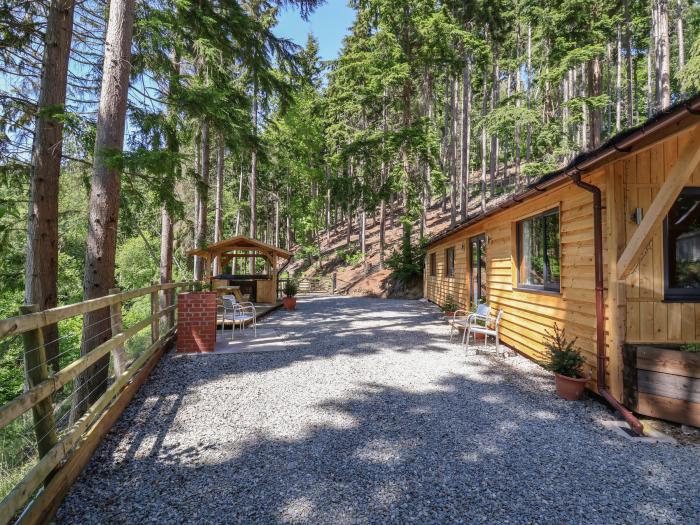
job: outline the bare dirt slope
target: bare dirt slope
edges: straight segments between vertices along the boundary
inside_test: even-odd
[[[366,236],[367,256],[364,262],[361,258],[359,244],[359,224],[354,220],[349,247],[347,243],[347,223],[343,222],[329,232],[323,232],[321,242],[322,262],[320,268],[316,260],[310,266],[307,260],[295,260],[289,267],[290,274],[300,277],[329,277],[332,273],[336,273],[337,290],[341,293],[359,296],[386,297],[421,297],[422,291],[418,287],[406,288],[391,278],[391,271],[387,269],[380,269],[379,250],[379,213],[375,218],[368,214]],[[397,209],[393,215],[387,213],[385,251],[386,258],[394,251],[400,249],[403,230],[400,221],[401,210]],[[427,226],[424,235],[430,237],[443,231],[450,226],[450,213],[443,211],[439,203],[429,209],[427,217]],[[413,229],[412,242],[417,242],[420,233],[417,222]]]

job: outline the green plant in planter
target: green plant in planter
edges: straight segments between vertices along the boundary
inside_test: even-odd
[[[549,354],[548,359],[540,364],[547,369],[557,374],[573,378],[580,378],[584,377],[582,367],[585,361],[580,350],[575,345],[577,338],[570,340],[566,338],[565,329],[560,329],[555,322],[552,332],[546,330],[544,344]]]
[[[685,352],[696,353],[700,353],[700,343],[689,343],[681,345],[680,350]]]
[[[459,304],[456,303],[451,295],[448,295],[445,302],[442,307],[442,311],[445,312],[454,312],[460,308]]]
[[[285,296],[289,297],[293,297],[297,294],[298,290],[298,285],[296,281],[291,279],[286,282],[286,283],[283,289],[283,292]]]

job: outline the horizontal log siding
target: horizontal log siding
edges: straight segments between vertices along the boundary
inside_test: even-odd
[[[700,341],[700,303],[664,303],[664,272],[663,227],[658,227],[636,267],[625,282],[626,300],[626,340],[631,343],[680,343]],[[625,215],[621,230],[628,242],[638,226],[630,219],[635,208],[640,207],[646,213],[678,156],[678,152],[687,142],[690,129],[655,145],[650,148],[615,163],[615,173],[621,173],[624,179],[624,197]],[[693,173],[690,185],[700,186],[700,168]]]
[[[489,237],[486,252],[488,302],[496,309],[503,308],[502,341],[532,359],[540,360],[546,356],[543,341],[545,330],[551,330],[555,322],[565,328],[568,336],[577,338],[586,359],[586,367],[595,379],[596,366],[595,343],[595,293],[593,247],[593,219],[591,194],[570,183],[487,219],[432,246],[428,253],[436,252],[438,269],[436,277],[429,276],[426,269],[426,298],[439,305],[445,304],[449,294],[464,307],[468,307],[469,282],[468,242],[470,237],[484,233]],[[517,290],[515,225],[518,220],[555,207],[560,207],[561,293]],[[455,247],[456,259],[454,279],[444,277],[444,250],[451,246]],[[586,180],[601,187],[605,197],[605,179],[602,170]],[[588,384],[595,389],[595,380]]]

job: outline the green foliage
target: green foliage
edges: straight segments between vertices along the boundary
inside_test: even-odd
[[[392,276],[398,280],[406,284],[411,283],[422,277],[424,269],[427,239],[420,239],[416,245],[411,243],[411,233],[412,227],[410,223],[404,222],[404,228],[401,249],[392,253],[387,259],[386,264],[392,271]]]
[[[154,282],[158,280],[158,270],[157,261],[148,259],[148,249],[144,245],[144,240],[138,237],[128,239],[121,245],[116,257],[116,278],[117,286],[124,290],[130,290],[149,286]],[[153,244],[158,242],[154,239],[150,239],[148,243]]]
[[[547,360],[541,364],[549,370],[555,373],[569,377],[575,378],[579,378],[583,377],[582,365],[586,362],[580,350],[575,346],[577,338],[570,340],[566,338],[565,329],[560,329],[555,322],[553,331],[546,330],[544,344],[549,354]]]
[[[460,307],[458,303],[456,303],[452,295],[448,294],[444,303],[441,308],[443,312],[453,312],[457,311]]]
[[[680,350],[685,352],[696,353],[700,353],[700,343],[687,343],[680,346]]]
[[[285,284],[283,291],[284,295],[288,297],[294,297],[298,292],[298,283],[293,279],[288,279]]]
[[[356,245],[352,245],[345,248],[338,249],[335,255],[347,265],[352,267],[356,266],[362,262],[363,256],[358,246]]]

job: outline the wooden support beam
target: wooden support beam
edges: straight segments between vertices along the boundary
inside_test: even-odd
[[[691,132],[689,141],[679,155],[676,163],[669,172],[666,180],[646,213],[644,218],[634,233],[617,262],[617,279],[624,280],[633,270],[651,238],[655,230],[659,227],[683,188],[700,162],[700,128],[696,128]]]

